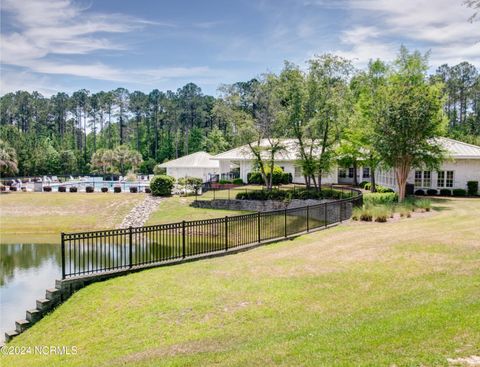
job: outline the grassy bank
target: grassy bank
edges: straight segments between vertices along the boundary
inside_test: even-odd
[[[478,239],[478,219],[480,215],[480,200],[449,199],[439,203],[433,203],[433,215],[422,218],[363,226],[353,223],[300,237],[294,240],[263,247],[245,253],[166,268],[154,269],[92,285],[80,291],[54,312],[16,339],[10,346],[60,345],[78,347],[78,354],[73,356],[38,355],[2,357],[2,366],[160,366],[220,365],[229,366],[304,365],[373,366],[447,366],[447,358],[464,357],[477,354],[480,341],[480,246]]]
[[[112,228],[121,223],[126,214],[139,202],[144,199],[144,194],[82,193],[27,193],[20,192],[0,195],[0,243],[59,243],[61,232],[70,232]]]

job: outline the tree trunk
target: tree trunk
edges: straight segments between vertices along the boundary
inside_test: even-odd
[[[373,167],[370,167],[371,175],[371,189],[370,189],[372,193],[375,193],[376,191],[375,174],[375,171]]]
[[[354,160],[353,165],[353,171],[354,177],[353,184],[354,186],[358,186],[358,182],[357,175],[358,171],[357,162],[358,161]]]
[[[409,170],[410,172],[410,164],[407,160],[403,160],[395,168],[395,172],[397,180],[397,182],[399,190],[399,202],[403,202],[405,198],[406,194],[406,186]]]

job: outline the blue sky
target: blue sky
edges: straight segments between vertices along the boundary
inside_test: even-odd
[[[114,89],[120,86],[133,90],[149,91],[155,88],[175,90],[188,82],[196,82],[207,94],[216,94],[220,84],[246,80],[267,71],[279,72],[285,59],[303,65],[312,55],[330,52],[352,59],[357,67],[362,67],[372,58],[393,59],[401,44],[426,52],[430,50],[432,70],[442,63],[452,64],[465,60],[480,66],[480,23],[467,22],[473,11],[462,5],[463,0],[267,0],[206,1],[122,0],[1,0],[1,94],[20,89],[32,91],[36,89],[47,96],[62,90],[69,92],[83,88],[93,91]]]

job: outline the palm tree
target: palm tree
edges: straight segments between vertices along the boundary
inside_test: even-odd
[[[18,164],[16,152],[14,148],[10,147],[10,145],[2,140],[0,140],[0,175],[4,176],[5,175],[15,175],[18,171]]]

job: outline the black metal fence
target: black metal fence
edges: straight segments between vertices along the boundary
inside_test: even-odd
[[[62,259],[62,279],[105,272],[135,268],[189,258],[236,249],[242,246],[263,243],[323,228],[350,218],[353,205],[361,205],[362,195],[360,191],[347,189],[356,195],[348,198],[309,206],[210,219],[140,227],[79,233],[62,233],[61,243]]]

